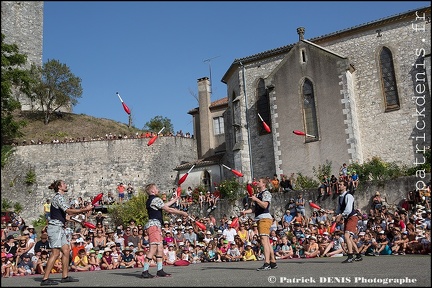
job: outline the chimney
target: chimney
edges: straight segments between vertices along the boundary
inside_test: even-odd
[[[303,27],[299,27],[298,29],[297,27],[297,32],[299,36],[299,41],[304,40],[304,38],[305,28]]]
[[[210,111],[211,100],[210,97],[210,82],[208,77],[204,77],[197,80],[198,81],[199,113],[199,134],[200,138],[198,150],[199,158],[205,156],[210,151],[211,143],[211,139],[210,135],[212,134],[211,123],[212,119]]]

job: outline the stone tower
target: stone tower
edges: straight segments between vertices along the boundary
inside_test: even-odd
[[[19,53],[27,55],[28,63],[28,69],[32,63],[38,66],[42,66],[43,44],[43,11],[44,1],[1,1],[1,33],[5,35],[5,42],[9,44],[17,44],[19,48]],[[30,110],[33,108],[29,98],[24,95],[17,95],[18,100],[21,102],[22,110]]]

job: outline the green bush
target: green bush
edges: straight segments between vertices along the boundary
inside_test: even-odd
[[[296,181],[296,189],[309,189],[318,188],[319,186],[319,182],[310,177],[302,175],[302,173],[298,172],[297,175],[298,175]]]
[[[146,207],[146,202],[149,196],[144,192],[140,190],[134,198],[121,204],[114,204],[110,206],[108,210],[115,226],[128,223],[131,219],[135,220],[136,224],[140,224],[144,225],[148,220],[148,215]]]
[[[221,195],[222,200],[223,199],[231,200],[236,200],[244,196],[243,193],[244,193],[243,189],[243,185],[238,182],[237,178],[231,178],[233,179],[228,179],[221,182],[218,187]]]
[[[330,179],[332,168],[332,162],[328,160],[326,160],[326,163],[322,165],[319,165],[317,169],[314,165],[313,168],[312,167],[314,175],[318,180],[320,183],[324,177],[324,175],[328,176],[329,180]]]
[[[3,211],[10,210],[8,209],[12,208],[12,201],[11,201],[7,199],[2,199],[1,206],[1,210]]]
[[[25,182],[27,185],[31,185],[35,183],[36,181],[36,174],[34,169],[30,169],[27,173],[26,175]]]
[[[8,158],[14,151],[15,150],[13,146],[9,145],[2,145],[1,150],[1,166],[3,169],[6,164],[8,159]]]

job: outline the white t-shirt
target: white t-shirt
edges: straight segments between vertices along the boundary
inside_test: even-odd
[[[234,237],[237,235],[237,231],[233,228],[226,228],[228,229],[224,229],[223,234],[223,235],[228,242],[230,242],[234,241]]]

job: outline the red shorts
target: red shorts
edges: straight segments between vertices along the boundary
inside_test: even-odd
[[[358,232],[357,231],[357,225],[359,218],[358,219],[357,215],[353,215],[344,221],[344,231],[348,231],[354,233]]]
[[[149,237],[149,243],[152,244],[161,244],[163,241],[162,233],[161,228],[157,227],[159,226],[153,225],[155,226],[150,226],[147,230]]]

